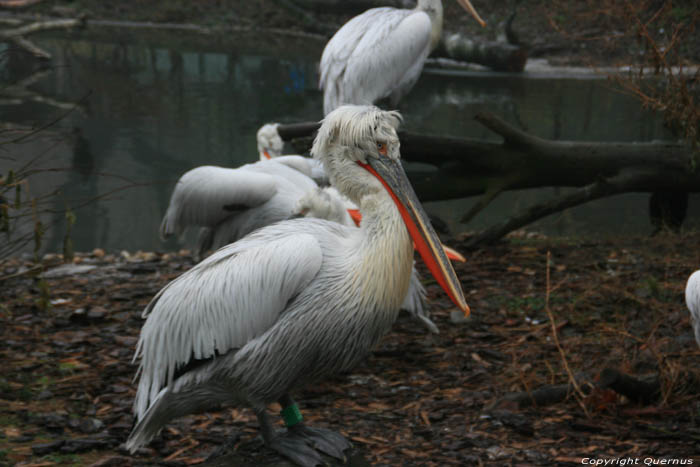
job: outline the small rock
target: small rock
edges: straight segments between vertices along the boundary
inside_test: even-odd
[[[97,258],[102,258],[105,256],[105,252],[103,249],[99,248],[95,248],[92,252],[92,255]]]
[[[42,259],[43,261],[47,261],[62,260],[62,255],[54,253],[47,253],[43,255]]]
[[[80,421],[78,428],[81,432],[90,434],[95,433],[101,430],[104,425],[102,421],[98,419],[94,418],[85,418]]]
[[[131,347],[135,346],[137,341],[137,337],[133,336],[120,336],[118,335],[113,337],[116,343],[122,346]]]
[[[136,257],[145,262],[150,262],[158,260],[158,255],[152,252],[146,252],[138,251],[136,255]]]
[[[45,278],[56,278],[86,273],[96,268],[96,266],[92,265],[85,265],[65,264],[49,270],[41,275]]]
[[[65,426],[67,425],[67,421],[66,417],[58,414],[53,413],[49,413],[42,416],[41,418],[43,422],[44,427],[50,429],[59,429],[62,431]]]
[[[95,306],[90,309],[87,313],[86,317],[90,320],[97,320],[102,319],[106,316],[107,312],[108,311],[104,308],[100,306]]]
[[[471,318],[468,316],[464,316],[464,313],[460,311],[455,310],[450,313],[450,319],[452,323],[459,324],[467,323],[471,321]]]
[[[66,453],[74,453],[97,449],[105,448],[109,446],[108,442],[105,440],[84,438],[82,439],[70,439],[65,441],[64,445],[60,448],[61,452]]]
[[[57,441],[46,443],[34,445],[31,447],[33,455],[42,456],[58,450],[65,444],[65,440],[57,440]]]
[[[46,389],[44,390],[43,390],[37,394],[36,399],[39,400],[45,400],[50,399],[54,396],[52,392]]]
[[[130,388],[122,385],[116,384],[110,386],[110,391],[114,393],[123,393],[128,392]]]
[[[67,303],[68,303],[72,300],[71,299],[57,298],[59,299],[54,299],[50,301],[51,305],[61,305]]]

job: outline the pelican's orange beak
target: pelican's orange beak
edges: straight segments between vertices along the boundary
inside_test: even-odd
[[[466,11],[470,13],[481,26],[484,27],[486,26],[486,22],[480,17],[476,10],[472,5],[469,0],[458,0],[458,2]]]
[[[270,161],[271,157],[267,149],[265,149],[262,152],[263,156]]]
[[[418,199],[402,167],[399,158],[381,157],[367,157],[368,163],[356,162],[377,178],[383,185],[394,201],[413,240],[416,248],[429,270],[454,303],[468,316],[470,310],[465,299],[460,283],[441,243]]]
[[[466,262],[466,258],[458,252],[455,250],[445,245],[442,245],[443,249],[444,249],[447,256],[450,260],[455,261],[462,262]]]

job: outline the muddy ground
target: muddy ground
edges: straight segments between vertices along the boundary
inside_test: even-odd
[[[373,465],[532,465],[579,464],[586,458],[674,459],[700,461],[699,349],[693,338],[683,300],[684,281],[700,263],[700,232],[594,241],[515,237],[492,246],[466,252],[469,261],[456,266],[473,313],[465,322],[434,282],[426,281],[440,335],[429,335],[405,314],[366,361],[350,373],[324,382],[295,394],[308,422],[340,431],[352,441],[357,455]],[[1,360],[5,367],[0,378],[0,464],[29,466],[68,465],[189,465],[202,463],[223,444],[233,450],[234,465],[280,465],[257,436],[255,416],[249,409],[234,408],[178,419],[134,457],[120,448],[131,429],[134,367],[130,361],[142,322],[140,312],[160,288],[194,264],[189,254],[160,254],[106,255],[99,251],[78,257],[77,269],[63,270],[58,257],[46,258],[45,286],[22,271],[32,264],[13,259],[0,267],[3,280],[0,312]],[[597,383],[606,367],[639,378],[660,379],[660,392],[648,392],[637,402]],[[544,398],[532,406],[539,389],[568,384],[572,374],[578,378],[581,394],[572,391],[564,400]],[[556,336],[547,311],[555,321]]]

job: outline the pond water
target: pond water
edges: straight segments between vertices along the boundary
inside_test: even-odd
[[[31,95],[21,101],[0,101],[3,121],[38,127],[58,119],[54,125],[22,144],[6,148],[0,159],[0,172],[19,161],[37,157],[39,167],[60,169],[39,174],[30,181],[33,194],[59,189],[51,207],[57,212],[47,220],[59,227],[49,232],[44,249],[59,252],[63,241],[63,209],[68,205],[78,217],[72,235],[76,250],[85,251],[99,246],[108,250],[169,250],[179,247],[175,241],[163,242],[158,239],[158,227],[176,179],[188,169],[205,164],[235,166],[256,160],[255,131],[265,122],[295,122],[321,119],[322,101],[315,70],[324,43],[288,38],[233,37],[223,41],[207,41],[181,33],[157,34],[108,30],[98,36],[44,37],[35,41],[54,55],[51,67],[27,87]],[[401,105],[406,129],[428,133],[499,140],[472,119],[477,112],[487,110],[536,135],[553,139],[592,141],[647,141],[670,138],[657,117],[642,110],[635,100],[613,90],[606,80],[577,77],[548,78],[480,72],[457,73],[429,67]],[[557,214],[529,227],[551,234],[580,236],[650,232],[646,194],[626,194],[588,204]],[[427,210],[443,218],[454,232],[483,228],[533,203],[566,191],[559,188],[506,192],[467,226],[457,221],[476,199],[466,199],[427,203]],[[36,64],[21,54],[6,52],[2,78],[7,83],[15,83],[30,76]],[[691,194],[688,226],[698,226],[700,198]]]

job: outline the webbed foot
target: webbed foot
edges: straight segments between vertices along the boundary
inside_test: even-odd
[[[294,433],[289,431],[274,435],[270,440],[266,439],[265,442],[267,446],[276,451],[301,467],[313,467],[326,464],[319,453],[310,446],[304,438]]]
[[[307,426],[302,423],[300,423],[288,429],[288,431],[303,439],[317,450],[329,456],[345,462],[346,458],[344,451],[352,447],[351,445],[343,436],[336,432],[321,428],[315,428]]]

